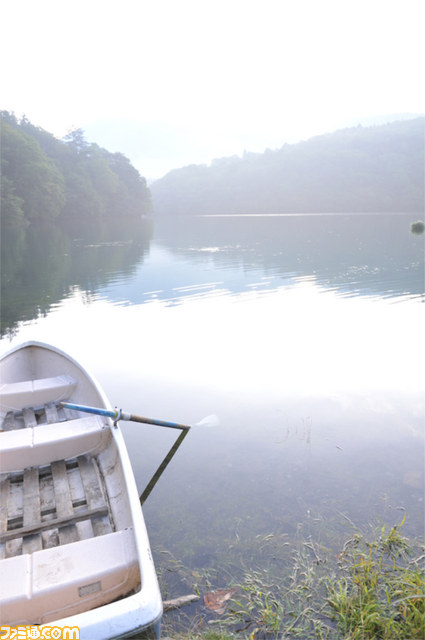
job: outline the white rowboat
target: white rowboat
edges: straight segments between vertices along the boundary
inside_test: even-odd
[[[138,632],[137,637],[159,637],[162,602],[135,480],[121,430],[110,418],[63,408],[59,402],[67,401],[109,409],[110,405],[99,385],[78,363],[61,351],[44,343],[28,342],[4,354],[0,361],[0,519],[0,626],[45,625],[59,627],[78,628],[81,640],[97,640],[119,638]]]

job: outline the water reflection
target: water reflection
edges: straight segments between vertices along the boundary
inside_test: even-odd
[[[84,235],[80,233],[78,238],[72,238],[61,229],[52,225],[45,227],[30,227],[26,234],[17,234],[3,233],[1,239],[1,297],[2,301],[1,334],[13,333],[19,321],[28,321],[47,314],[53,307],[73,294],[75,290],[85,292],[87,300],[99,289],[117,278],[128,278],[133,276],[136,264],[142,264],[152,235],[152,223],[146,220],[136,224],[109,225],[94,229],[86,229]]]
[[[401,295],[420,296],[424,293],[423,238],[410,233],[410,216],[400,215],[296,215],[290,216],[229,216],[157,221],[155,233],[156,242],[179,256],[196,264],[201,271],[211,264],[222,273],[224,281],[231,290],[239,290],[246,285],[246,280],[256,273],[265,277],[258,286],[274,288],[279,280],[286,282],[311,279],[324,286],[334,288],[341,293],[397,296]],[[235,282],[234,271],[239,273],[239,280]]]
[[[146,220],[136,226],[122,225],[87,231],[85,237],[71,238],[55,227],[29,230],[25,237],[2,237],[2,334],[13,331],[19,321],[27,321],[45,314],[77,289],[84,293],[88,302],[94,295],[122,304],[139,304],[160,299],[174,305],[190,297],[214,296],[245,291],[266,292],[301,282],[310,282],[335,291],[340,295],[374,295],[393,298],[422,298],[424,294],[423,237],[410,233],[411,216],[404,215],[262,216],[210,217]]]
[[[267,293],[281,286],[289,287],[301,283],[311,283],[344,296],[363,295],[405,299],[424,299],[423,238],[410,233],[410,217],[402,215],[384,216],[365,215],[343,216],[250,216],[162,219],[156,220],[154,239],[151,246],[149,263],[138,268],[136,279],[130,282],[118,279],[100,293],[117,303],[139,304],[160,299],[171,305],[186,301],[189,297],[218,296],[246,292]]]

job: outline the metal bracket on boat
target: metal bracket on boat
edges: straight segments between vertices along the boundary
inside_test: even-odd
[[[113,419],[113,424],[115,428],[118,428],[118,423],[121,418],[122,420],[122,410],[120,409],[115,409],[116,418],[115,416]]]

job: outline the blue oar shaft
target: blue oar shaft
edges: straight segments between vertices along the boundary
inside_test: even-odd
[[[171,422],[154,419],[127,413],[120,410],[109,410],[101,408],[92,407],[70,403],[62,402],[59,404],[65,408],[72,409],[78,411],[109,417],[115,421],[122,420],[137,422],[178,429],[186,430],[190,429],[190,426]]]
[[[120,414],[121,412],[117,410],[110,410],[99,408],[75,404],[71,403],[61,402],[60,405],[65,408],[73,410],[80,411],[97,415],[99,415],[111,418],[114,420],[120,419],[121,415]]]

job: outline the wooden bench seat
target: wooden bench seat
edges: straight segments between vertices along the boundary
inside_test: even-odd
[[[0,434],[0,473],[18,471],[31,466],[40,466],[59,459],[71,458],[76,456],[95,451],[102,448],[108,436],[109,430],[105,423],[105,419],[99,416],[91,416],[58,423],[16,430],[6,431]]]
[[[6,559],[0,563],[0,624],[9,625],[40,624],[71,615],[105,604],[137,588],[140,582],[137,554],[133,531],[131,528],[89,539]]]

